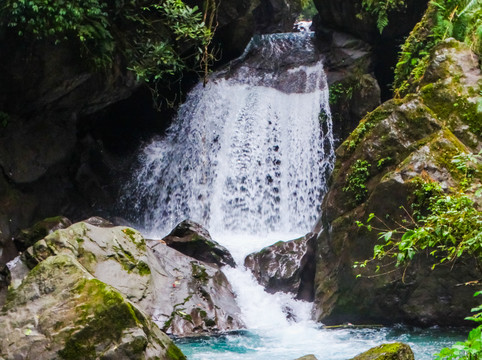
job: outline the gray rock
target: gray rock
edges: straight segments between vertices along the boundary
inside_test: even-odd
[[[149,306],[148,311],[164,331],[178,336],[235,330],[245,327],[240,318],[240,309],[236,303],[232,289],[224,274],[216,267],[209,264],[200,262],[173,249],[158,241],[148,241],[149,255],[149,264],[153,270],[151,274],[155,299]]]
[[[7,359],[55,359],[59,358],[86,359],[104,358],[109,359],[159,359],[168,360],[185,359],[185,357],[166,335],[140,310],[115,289],[96,279],[71,255],[56,255],[48,258],[33,269],[25,278],[19,287],[10,291],[7,303],[0,314],[0,357]]]
[[[314,247],[316,242],[317,234],[310,233],[305,236],[295,240],[284,242],[280,241],[255,253],[251,254],[246,257],[244,265],[251,271],[260,284],[264,286],[267,292],[272,293],[280,291],[295,294],[296,298],[308,301],[313,301],[313,284],[315,268],[314,263],[315,251]]]
[[[228,250],[212,239],[208,231],[198,224],[189,220],[185,220],[176,226],[170,234],[166,236],[163,240],[168,246],[186,255],[201,261],[221,266],[228,265],[235,267],[235,262]]]
[[[229,283],[219,268],[196,260],[170,248],[160,241],[149,241],[149,247],[138,231],[127,227],[98,227],[81,221],[66,229],[58,230],[39,241],[25,251],[20,261],[10,269],[10,274],[21,274],[12,278],[11,288],[15,288],[21,281],[24,265],[33,268],[53,255],[66,254],[74,256],[97,279],[115,288],[154,319],[162,329],[176,335],[190,335],[200,333],[233,330],[242,328],[243,324],[239,317],[240,311],[236,303]]]

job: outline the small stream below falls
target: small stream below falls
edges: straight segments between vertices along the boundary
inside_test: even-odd
[[[293,359],[311,353],[322,359],[347,359],[383,342],[402,341],[409,343],[415,351],[417,359],[430,359],[432,355],[459,335],[435,330],[411,330],[395,328],[325,330],[311,320],[311,304],[295,300],[285,293],[268,294],[242,266],[245,256],[277,241],[294,239],[309,232],[319,216],[321,203],[335,159],[332,125],[328,99],[328,89],[321,56],[314,48],[311,33],[260,35],[253,39],[242,57],[211,76],[206,88],[200,84],[191,91],[166,136],[154,140],[143,148],[137,176],[128,188],[126,197],[138,225],[149,238],[161,238],[185,218],[196,221],[208,229],[215,240],[230,250],[239,267],[223,270],[234,288],[247,330],[210,337],[177,339],[177,343],[190,360],[244,360]]]

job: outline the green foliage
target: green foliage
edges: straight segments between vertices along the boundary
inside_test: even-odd
[[[362,0],[362,7],[371,14],[377,18],[377,24],[378,30],[382,33],[384,28],[387,26],[389,21],[388,16],[390,12],[398,10],[406,6],[405,0]]]
[[[302,10],[298,18],[298,20],[312,20],[313,18],[318,12],[314,4],[313,0],[306,0],[302,1]]]
[[[366,183],[370,175],[370,171],[369,170],[371,166],[367,161],[363,160],[357,160],[351,167],[349,172],[346,177],[346,186],[342,190],[347,193],[353,196],[356,204],[362,203],[365,199],[368,192],[366,185]]]
[[[351,99],[353,95],[354,87],[340,82],[338,82],[331,85],[330,84],[329,91],[329,101],[330,105],[332,105],[337,103],[341,100],[346,101],[352,100]]]
[[[213,34],[212,21],[207,25],[205,21],[213,19],[215,9],[210,5],[213,1],[206,1],[206,10],[204,14],[196,7],[189,7],[181,0],[164,0],[160,2],[149,0],[118,0],[114,1],[100,0],[67,1],[63,0],[5,0],[0,9],[0,26],[12,28],[19,36],[29,40],[39,40],[52,41],[57,44],[67,41],[77,43],[83,58],[96,69],[111,67],[116,56],[121,55],[128,67],[137,74],[138,79],[155,85],[161,79],[167,80],[184,70],[199,68],[202,62],[210,60],[206,53]]]
[[[8,124],[10,119],[10,116],[6,113],[2,111],[0,111],[0,127],[1,127],[5,128]]]
[[[396,95],[406,95],[422,78],[428,65],[432,49],[443,40],[452,37],[467,44],[478,54],[482,54],[482,7],[479,0],[439,0],[430,2],[429,7],[423,19],[414,29],[402,47],[399,59],[395,69],[394,91]]]
[[[379,230],[379,238],[383,242],[374,247],[374,254],[372,259],[354,263],[354,267],[365,268],[370,261],[388,258],[394,258],[396,266],[404,265],[412,259],[418,253],[425,251],[434,259],[432,268],[446,262],[452,262],[464,255],[473,256],[482,261],[482,212],[477,209],[473,199],[465,192],[473,187],[472,181],[478,177],[482,156],[482,152],[478,154],[460,154],[454,157],[452,162],[463,177],[460,190],[451,194],[445,194],[438,183],[417,178],[413,181],[415,186],[412,206],[413,214],[409,216],[409,221],[401,224],[395,229],[389,228],[383,220],[371,213],[365,223],[357,221],[357,225],[370,231]],[[482,359],[482,324],[469,332],[468,339],[464,342],[458,342],[451,348],[442,349],[436,356],[435,360],[449,360],[453,359],[476,360]],[[482,305],[471,310],[476,313],[466,319],[482,323]],[[369,223],[375,218],[384,228],[377,228]],[[479,183],[475,196],[482,196],[482,190]],[[375,271],[379,271],[381,267],[377,266]],[[482,294],[478,292],[474,295]]]
[[[482,325],[479,326],[471,330],[466,341],[464,342],[458,342],[450,348],[444,348],[437,354],[435,354],[435,360],[450,360],[455,359],[474,360],[478,360],[482,358]],[[472,312],[478,312],[470,317],[465,319],[470,320],[480,323],[482,322],[482,305],[472,309]],[[473,296],[479,296],[482,292],[478,291]]]

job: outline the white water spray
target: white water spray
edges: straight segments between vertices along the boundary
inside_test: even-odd
[[[182,220],[188,218],[201,224],[214,233],[234,232],[259,235],[275,231],[284,233],[293,232],[301,234],[309,232],[319,215],[321,202],[325,189],[325,180],[332,168],[334,157],[332,128],[328,100],[328,89],[321,59],[313,60],[315,51],[308,34],[279,34],[271,37],[264,36],[253,42],[247,49],[259,49],[257,58],[251,61],[247,60],[233,71],[226,71],[213,75],[205,88],[200,84],[192,90],[165,139],[154,141],[145,148],[142,157],[143,164],[134,186],[133,197],[138,198],[139,221],[152,236],[166,233]],[[296,64],[292,52],[301,52],[301,56],[308,51],[312,55],[312,63],[308,65]],[[266,66],[273,68],[268,74],[262,68]],[[325,115],[321,124],[320,113]],[[244,57],[249,58],[249,50]]]

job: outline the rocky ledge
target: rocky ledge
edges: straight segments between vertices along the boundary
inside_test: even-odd
[[[5,325],[1,330],[0,356],[9,358],[18,353],[22,359],[35,355],[38,359],[63,358],[78,358],[79,354],[87,354],[89,359],[101,356],[114,359],[141,358],[183,359],[185,358],[164,333],[182,336],[240,329],[244,326],[239,317],[240,311],[235,301],[231,287],[218,265],[199,261],[168,246],[161,240],[145,240],[137,230],[122,226],[115,226],[99,218],[93,218],[52,232],[29,247],[2,272],[7,274],[9,286],[0,320]],[[206,231],[200,227],[200,234]]]

